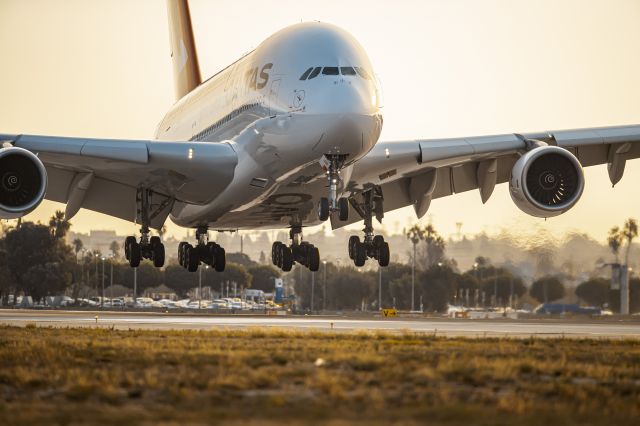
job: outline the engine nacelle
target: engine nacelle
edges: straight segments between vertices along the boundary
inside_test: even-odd
[[[582,195],[584,187],[584,174],[579,160],[570,152],[557,146],[542,146],[533,149],[522,156],[513,167],[509,184],[511,197],[518,208],[530,215],[543,218],[557,216],[567,211],[575,205]]]
[[[0,149],[0,219],[13,219],[21,217],[34,210],[43,200],[47,186],[47,174],[44,165],[36,155],[27,150],[16,147],[8,147]]]

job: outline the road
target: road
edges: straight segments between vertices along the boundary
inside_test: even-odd
[[[491,336],[522,337],[534,336],[545,337],[559,337],[640,338],[640,322],[604,320],[574,320],[553,319],[531,320],[483,320],[400,318],[386,319],[373,317],[369,318],[298,316],[285,316],[281,317],[265,316],[176,314],[129,312],[47,311],[21,310],[0,310],[0,324],[24,326],[31,323],[40,326],[74,327],[83,326],[113,327],[123,329],[192,329],[270,327],[288,328],[309,330],[344,331],[360,330],[433,333],[439,335],[476,337]]]

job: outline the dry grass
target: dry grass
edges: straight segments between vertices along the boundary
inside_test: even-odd
[[[637,424],[640,417],[640,341],[540,339],[515,340],[499,339],[451,339],[413,334],[300,332],[283,330],[141,331],[0,327],[0,424],[213,424],[317,423],[328,424],[451,424],[468,423],[484,425],[515,424]]]

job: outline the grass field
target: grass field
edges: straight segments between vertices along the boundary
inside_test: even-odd
[[[282,330],[144,331],[123,331],[103,329],[28,328],[0,327],[0,424],[209,424],[213,423],[236,424],[471,424],[490,425],[593,424],[640,425],[640,341],[555,339],[478,339],[444,338],[413,334],[296,332]]]

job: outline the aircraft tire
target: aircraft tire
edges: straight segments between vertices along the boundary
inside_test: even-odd
[[[339,209],[338,216],[340,221],[347,221],[349,216],[349,202],[347,198],[341,197],[343,198],[339,198],[338,203],[338,211]]]
[[[330,210],[329,202],[328,198],[324,197],[323,197],[319,199],[318,208],[318,216],[319,220],[324,222],[325,221],[329,218]]]

